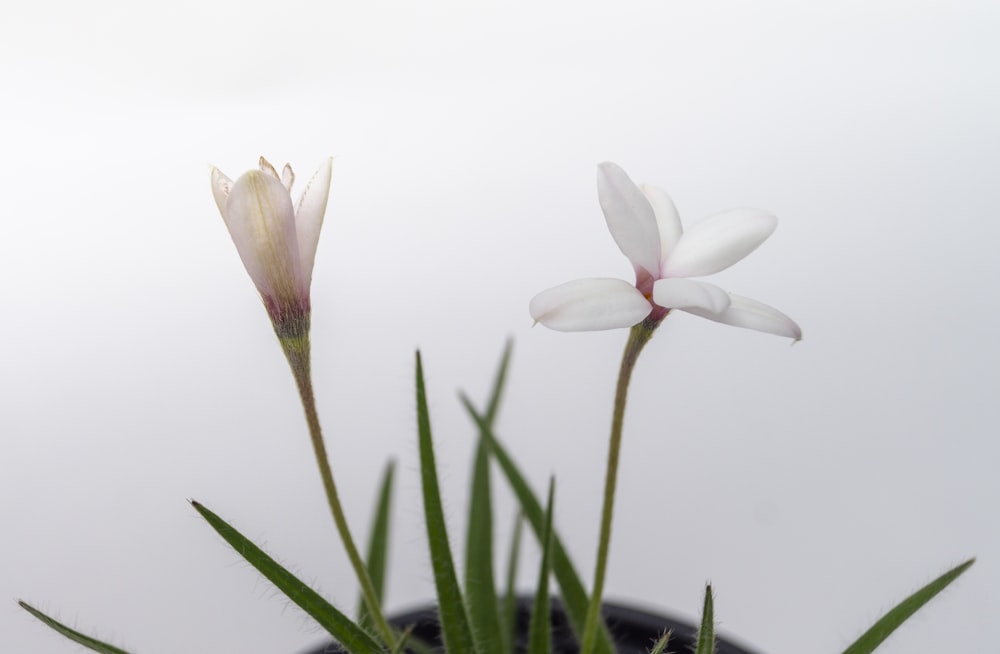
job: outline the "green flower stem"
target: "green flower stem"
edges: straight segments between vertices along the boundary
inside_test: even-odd
[[[389,649],[394,649],[396,642],[395,636],[382,611],[374,585],[350,533],[334,481],[317,413],[311,378],[310,343],[307,332],[293,335],[277,334],[295,378],[304,410],[317,463],[332,514],[346,551],[359,581],[365,602],[378,630]]]
[[[593,654],[595,648],[610,541],[614,502],[617,480],[617,472],[623,426],[623,421],[629,384],[633,370],[639,355],[665,316],[665,312],[660,315],[652,315],[631,328],[622,358],[616,390],[609,446],[599,542],[593,587],[582,639],[581,654]]]

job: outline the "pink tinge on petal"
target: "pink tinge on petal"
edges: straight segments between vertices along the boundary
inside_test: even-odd
[[[652,306],[634,286],[620,279],[594,278],[572,281],[539,293],[530,301],[529,312],[535,321],[557,331],[591,331],[630,327],[642,321],[652,311]]]
[[[263,296],[280,304],[297,304],[308,298],[308,287],[302,278],[292,203],[287,191],[278,179],[259,171],[250,171],[239,178],[232,187],[223,216],[239,254],[251,278]]]

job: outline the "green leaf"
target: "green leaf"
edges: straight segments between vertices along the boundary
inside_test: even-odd
[[[654,646],[650,651],[650,654],[663,654],[670,638],[672,637],[672,632],[668,630],[664,632],[656,642]]]
[[[503,605],[503,618],[504,628],[502,633],[505,653],[514,654],[514,634],[516,627],[517,601],[516,590],[516,579],[524,521],[524,515],[520,510],[516,516],[507,565],[506,588]]]
[[[441,631],[446,651],[458,654],[478,654],[472,634],[461,590],[458,583],[448,539],[437,476],[422,364],[420,353],[416,353],[416,380],[417,414],[421,475],[428,540],[438,599]]]
[[[27,603],[19,599],[18,604],[36,618],[54,630],[58,632],[67,638],[91,650],[105,654],[128,654],[126,651],[90,637],[70,628],[45,614]]]
[[[514,462],[494,436],[491,429],[466,396],[462,395],[461,400],[467,411],[480,429],[480,434],[490,446],[491,451],[505,475],[520,504],[521,508],[537,537],[541,538],[544,521],[544,514],[538,501]],[[584,625],[589,604],[589,597],[558,536],[553,535],[552,568],[560,587],[567,614],[575,633],[580,634]],[[613,648],[603,620],[598,633],[596,648],[597,654],[612,654]]]
[[[477,446],[474,462],[470,498],[465,563],[465,589],[471,625],[483,654],[506,654],[505,632],[501,627],[500,607],[496,590],[493,561],[493,523],[488,445],[480,438]],[[503,352],[490,396],[485,420],[492,426],[497,414],[511,354],[512,344],[508,341]]]
[[[714,617],[714,609],[711,583],[706,586],[701,625],[698,633],[696,654],[714,654],[715,650]]]
[[[483,654],[505,654],[502,641],[498,600],[495,586],[493,564],[493,548],[492,507],[489,474],[489,447],[480,439],[475,456],[470,499],[465,564],[465,590],[471,624]]]
[[[551,561],[553,522],[554,478],[550,478],[544,528],[542,539],[542,553],[538,580],[529,631],[529,654],[551,654],[551,614],[549,590],[549,577],[551,573]]]
[[[507,374],[512,353],[513,344],[513,340],[507,340],[495,377],[490,399],[487,405],[487,409],[484,415],[485,422],[492,427],[495,425],[495,421],[506,380]]]
[[[925,604],[950,584],[975,563],[975,557],[950,570],[926,585],[902,601],[879,620],[856,641],[845,650],[843,654],[869,654],[874,650],[891,634]]]
[[[383,654],[384,650],[367,632],[330,604],[319,595],[218,516],[196,501],[191,501],[193,506],[219,535],[266,578],[325,629],[345,648],[353,654]]]
[[[372,524],[370,539],[367,554],[366,564],[379,604],[383,601],[386,575],[386,566],[392,490],[395,470],[395,461],[389,461],[384,471]],[[358,623],[364,628],[371,631],[375,628],[363,596],[359,597],[358,608]]]

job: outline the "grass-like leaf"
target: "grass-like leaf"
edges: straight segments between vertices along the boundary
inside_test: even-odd
[[[390,460],[384,471],[372,524],[366,564],[379,604],[383,601],[386,575],[386,568],[389,534],[391,500],[395,468],[395,462]],[[372,632],[375,626],[362,595],[359,599],[358,606],[358,623],[364,628]]]
[[[700,628],[698,632],[696,654],[714,654],[715,650],[714,615],[714,605],[711,584],[707,584],[706,589],[703,607],[703,613]]]
[[[900,626],[925,604],[950,584],[976,562],[974,558],[957,566],[938,577],[902,601],[879,620],[856,641],[845,650],[843,654],[869,654],[874,650]]]
[[[501,625],[500,606],[496,590],[493,561],[493,523],[488,445],[480,438],[478,442],[474,462],[471,486],[465,562],[465,591],[471,625],[483,654],[507,654],[505,632]],[[507,341],[494,381],[488,404],[485,420],[492,426],[498,412],[513,344]]]
[[[494,436],[492,429],[466,396],[462,395],[461,400],[467,411],[479,428],[481,437],[489,443],[492,454],[500,466],[519,502],[521,509],[535,533],[540,538],[543,530],[544,514],[539,502],[512,459]],[[560,539],[554,533],[553,537],[552,568],[559,585],[567,613],[574,631],[578,634],[582,632],[589,604],[589,597]],[[612,654],[613,650],[607,630],[602,621],[598,634],[596,648],[597,654]]]
[[[480,439],[475,455],[471,488],[465,562],[465,590],[471,624],[483,654],[505,654],[501,633],[499,607],[494,578],[493,561],[493,545],[492,506],[489,473],[489,453],[487,444]]]
[[[517,602],[516,589],[516,581],[524,521],[524,516],[522,512],[518,512],[515,521],[507,565],[506,586],[502,612],[503,624],[502,634],[505,654],[514,654],[513,642],[516,625]]]
[[[71,628],[52,618],[20,599],[17,603],[25,610],[42,622],[65,637],[93,651],[103,654],[129,654],[126,651],[88,636]]]
[[[428,540],[438,599],[441,631],[446,651],[464,654],[478,654],[462,594],[456,575],[445,523],[437,475],[421,357],[418,351],[416,357],[416,380],[417,414],[421,477]]]
[[[663,654],[672,635],[672,631],[666,630],[659,638],[654,645],[654,647],[650,650],[650,654]]]
[[[384,654],[382,647],[363,629],[334,607],[290,572],[275,561],[249,540],[218,516],[196,501],[191,501],[193,507],[204,517],[211,527],[245,559],[266,578],[325,629],[345,648],[353,654]]]
[[[540,540],[542,544],[540,568],[529,630],[529,654],[550,654],[552,648],[551,637],[551,612],[549,590],[549,577],[551,573],[551,561],[553,522],[554,478],[550,478],[543,534]]]

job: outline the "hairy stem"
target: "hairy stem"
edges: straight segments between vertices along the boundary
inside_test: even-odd
[[[360,584],[365,603],[381,636],[391,650],[395,645],[395,636],[384,616],[378,597],[366,566],[361,557],[350,533],[330,467],[316,408],[311,378],[310,349],[308,334],[284,335],[279,333],[279,339],[295,378],[304,410],[317,463],[333,518],[352,566]]]
[[[639,355],[667,313],[657,313],[631,328],[622,358],[616,390],[608,454],[600,532],[593,588],[583,634],[581,654],[593,654],[596,641],[610,542],[614,503],[617,481],[617,472],[628,389],[633,370]]]

